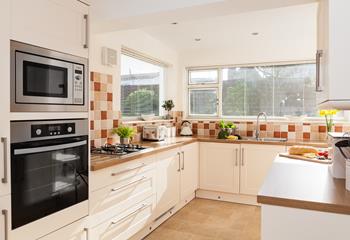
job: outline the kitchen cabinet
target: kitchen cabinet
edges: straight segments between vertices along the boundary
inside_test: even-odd
[[[274,145],[256,144],[241,144],[240,175],[240,194],[257,195],[270,168],[276,156],[281,152],[285,152],[286,148],[285,146]]]
[[[29,1],[25,0],[11,0],[11,38],[18,41],[70,54],[83,57],[88,57],[88,36],[89,30],[88,9],[87,5],[77,0],[33,0]]]
[[[192,194],[198,189],[199,179],[199,143],[192,143],[187,145],[186,145],[181,148],[182,159],[181,168],[181,187],[180,185],[181,193],[181,200],[183,200],[187,197]]]
[[[200,143],[200,190],[206,190],[234,194],[253,195],[257,195],[258,192],[270,167],[278,153],[286,151],[286,147],[278,145],[254,144],[217,143]]]
[[[11,206],[10,200],[11,202],[10,196],[5,196],[7,197],[1,197],[0,200],[0,240],[9,240],[10,238],[9,233],[10,235],[11,223],[11,214],[10,210],[11,210],[10,204]]]
[[[161,153],[157,156],[156,171],[157,200],[155,214],[155,218],[159,217],[172,208],[180,201],[180,180],[181,162],[181,158],[180,149],[177,148],[163,153]]]
[[[348,91],[350,87],[350,81],[347,79],[350,73],[350,69],[348,66],[348,57],[350,54],[350,47],[349,43],[350,39],[350,28],[346,27],[346,25],[350,20],[350,16],[347,11],[350,7],[350,2],[346,0],[339,0],[335,1],[329,0],[319,0],[318,17],[318,22],[317,45],[319,54],[317,60],[319,60],[319,67],[317,71],[319,73],[319,77],[316,82],[317,100],[321,108],[350,109],[350,97]]]
[[[2,56],[0,59],[0,67],[1,77],[0,82],[1,86],[0,95],[0,139],[0,197],[10,194],[10,145],[10,105],[10,0],[5,0],[1,2],[0,15],[0,27],[1,31],[0,38],[0,51]]]
[[[231,193],[239,193],[239,158],[240,146],[239,144],[211,143],[200,143],[200,189],[216,191]]]
[[[86,218],[83,219],[78,221],[77,221],[62,228],[39,239],[40,240],[61,240],[64,235],[64,239],[71,240],[89,240],[88,237],[88,230],[86,227]]]

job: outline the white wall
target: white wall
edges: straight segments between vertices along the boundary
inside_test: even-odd
[[[114,92],[113,96],[114,110],[120,110],[120,84],[121,80],[120,75],[120,59],[121,47],[124,46],[143,53],[165,62],[171,65],[166,71],[165,95],[165,99],[172,99],[175,101],[176,109],[180,109],[177,103],[182,96],[179,92],[178,89],[178,53],[168,47],[158,40],[152,37],[146,33],[140,30],[130,30],[126,31],[122,31],[100,34],[91,35],[90,60],[90,71],[100,72],[106,74],[113,74]],[[112,67],[102,65],[101,58],[101,47],[108,47],[117,50],[117,65]]]

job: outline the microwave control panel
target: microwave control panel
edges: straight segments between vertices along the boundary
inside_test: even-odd
[[[76,105],[84,105],[84,67],[83,65],[75,64],[74,63],[73,74],[73,104]]]
[[[51,136],[66,135],[75,134],[75,123],[63,123],[61,124],[47,124],[31,125],[31,136],[32,138],[39,137],[46,137]]]

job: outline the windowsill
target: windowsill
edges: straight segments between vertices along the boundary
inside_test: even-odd
[[[255,122],[257,117],[233,117],[235,118],[229,117],[224,117],[220,118],[216,117],[204,117],[186,116],[188,117],[182,120],[203,121],[220,121],[220,120],[236,122]],[[267,120],[268,122],[285,123],[321,123],[325,123],[325,119],[321,117],[311,117],[300,119],[291,119],[283,117],[268,117]],[[345,123],[349,124],[349,120],[347,122],[345,118],[341,118],[337,119],[335,117],[334,122],[335,123],[343,124]]]
[[[129,119],[121,119],[122,123],[127,124],[135,124],[152,123],[170,123],[176,120],[174,119],[161,119],[157,118],[159,119],[146,120],[148,121],[136,119],[135,120]]]

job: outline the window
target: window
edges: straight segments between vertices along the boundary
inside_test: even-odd
[[[204,70],[200,69],[197,74],[195,69],[189,70],[189,116],[217,116],[222,117],[245,116],[255,116],[260,112],[266,112],[269,116],[282,117],[289,115],[292,116],[298,116],[305,115],[311,117],[317,117],[315,85],[315,64],[311,63],[303,64],[278,65],[262,66],[236,67],[224,67],[213,70]],[[214,76],[220,76],[217,82],[214,81]]]
[[[123,117],[138,117],[142,114],[154,114],[159,117],[160,113],[160,104],[163,93],[164,67],[123,54],[121,56],[121,109]]]

